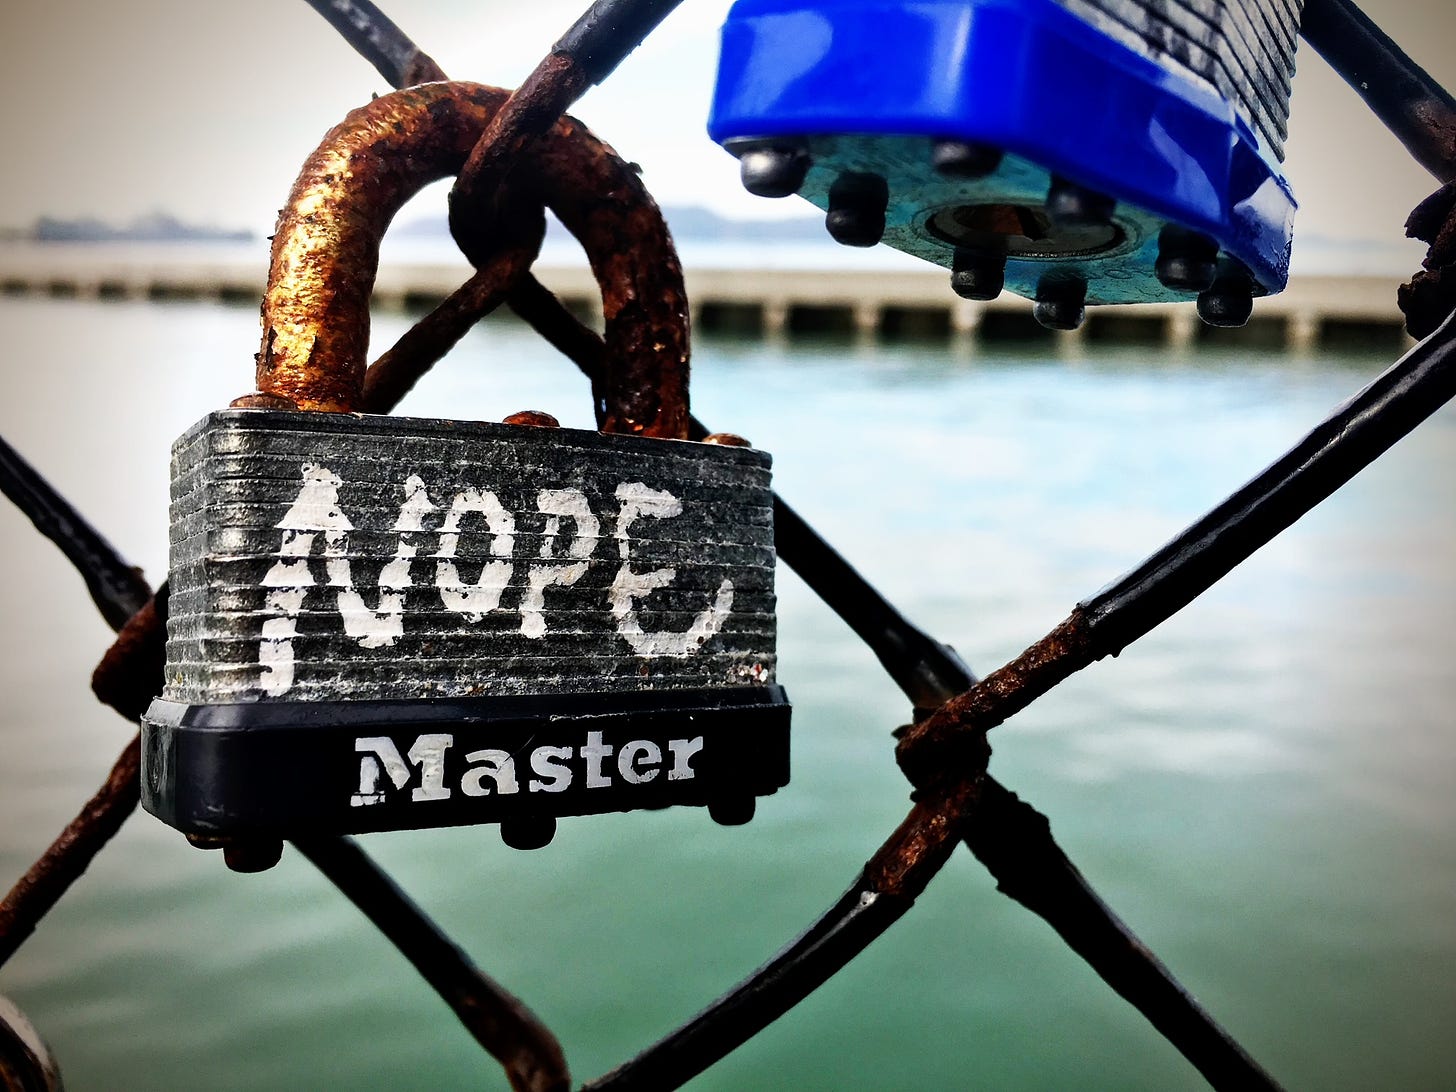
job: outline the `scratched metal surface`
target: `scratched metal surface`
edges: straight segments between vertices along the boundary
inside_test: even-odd
[[[485,423],[272,413],[250,410],[211,415],[178,440],[173,459],[167,700],[185,702],[482,696],[759,685],[773,681],[773,541],[768,454],[752,449]]]
[[[1217,88],[1225,98],[1237,104],[1244,119],[1256,128],[1273,155],[1282,159],[1287,128],[1290,89],[1302,0],[1273,5],[1234,0],[1061,0],[1062,4],[1109,35],[1166,63],[1171,61]]]

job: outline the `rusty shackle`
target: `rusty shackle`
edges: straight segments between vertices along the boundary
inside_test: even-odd
[[[397,210],[426,184],[459,172],[509,92],[470,83],[444,82],[416,86],[381,97],[352,112],[328,133],[306,162],[279,217],[262,311],[263,339],[257,359],[257,390],[270,400],[307,410],[353,412],[362,408],[369,333],[369,301],[377,270],[380,240]],[[510,175],[510,194],[496,196],[498,205],[514,211],[520,223],[497,230],[502,244],[527,245],[531,258],[539,246],[542,206],[550,208],[583,246],[603,295],[606,380],[603,431],[682,439],[688,438],[688,318],[680,266],[660,212],[633,169],[573,118],[563,117],[532,146]]]

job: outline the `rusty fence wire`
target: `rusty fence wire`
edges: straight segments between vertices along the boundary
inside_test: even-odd
[[[1042,919],[1219,1089],[1277,1087],[1273,1079],[1201,1007],[1099,897],[1054,839],[1048,819],[989,774],[989,732],[1078,670],[1133,643],[1166,620],[1341,486],[1456,394],[1456,103],[1347,0],[1307,0],[1302,32],[1444,187],[1413,213],[1408,231],[1432,246],[1424,268],[1400,293],[1411,333],[1426,338],[1260,473],[1110,587],[1075,605],[1065,620],[1016,658],[979,679],[953,650],[913,626],[784,502],[774,497],[777,553],[871,649],[914,708],[914,723],[897,730],[896,760],[912,788],[912,807],[835,903],[763,967],[655,1044],[583,1087],[594,1089],[674,1088],[706,1069],[802,1000],[904,915],[962,842],[995,878],[999,889]],[[640,346],[614,344],[609,300],[606,338],[583,325],[529,271],[538,246],[542,182],[532,166],[541,142],[588,87],[605,79],[679,0],[600,0],[567,32],[518,90],[502,98],[451,191],[451,230],[477,273],[363,374],[363,409],[385,413],[482,316],[504,302],[581,369],[591,384],[600,422],[613,404],[606,367],[612,354],[640,355]],[[350,838],[315,836],[295,846],[393,942],[519,1089],[558,1090],[572,1084],[563,1047],[527,1005],[484,974]],[[135,722],[161,687],[167,586],[152,591],[118,553],[10,447],[0,440],[0,486],[41,532],[65,552],[118,638],[97,669],[92,685],[98,698]],[[131,813],[137,803],[138,744],[132,740],[102,787],[0,903],[0,964],[10,957]],[[308,0],[398,90],[447,78],[439,66],[368,0]],[[234,869],[266,868],[277,859],[272,847],[230,843],[223,849]],[[636,241],[647,221],[630,207],[609,229],[625,244]],[[693,418],[689,435],[701,440],[710,430]]]

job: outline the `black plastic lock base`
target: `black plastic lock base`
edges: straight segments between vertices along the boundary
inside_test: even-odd
[[[142,802],[147,811],[185,833],[212,835],[268,834],[281,837],[436,827],[688,805],[711,807],[715,815],[752,815],[752,800],[789,784],[789,704],[782,686],[596,694],[381,701],[279,702],[197,705],[155,700],[143,720]]]

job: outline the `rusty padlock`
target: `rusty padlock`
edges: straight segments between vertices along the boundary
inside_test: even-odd
[[[276,233],[257,372],[260,394],[235,407],[209,415],[174,445],[166,688],[144,717],[143,802],[149,811],[200,840],[286,837],[500,821],[506,841],[523,847],[548,842],[556,817],[680,804],[707,805],[721,822],[744,822],[757,798],[787,783],[789,703],[775,681],[774,559],[769,455],[748,447],[688,442],[686,316],[679,270],[619,244],[603,202],[648,209],[669,252],[665,226],[631,170],[569,118],[536,146],[524,181],[581,239],[604,290],[608,370],[604,432],[362,415],[368,311],[380,237],[397,208],[425,183],[457,171],[506,93],[477,85],[430,84],[380,98],[336,126],[304,167]]]

